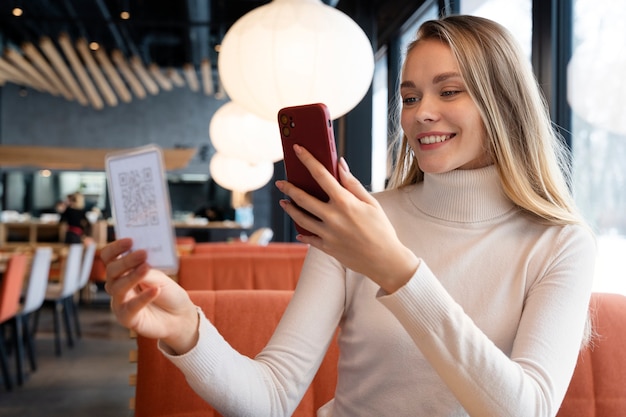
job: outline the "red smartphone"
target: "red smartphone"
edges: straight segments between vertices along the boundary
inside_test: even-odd
[[[284,156],[284,161],[287,180],[322,201],[328,201],[329,197],[313,178],[305,166],[300,162],[293,149],[294,144],[300,145],[307,149],[334,177],[338,179],[337,162],[337,153],[332,122],[327,106],[321,103],[302,105],[283,108],[278,113],[278,120]],[[307,236],[313,234],[296,223],[296,231]]]

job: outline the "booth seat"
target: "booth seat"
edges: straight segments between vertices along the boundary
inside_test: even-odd
[[[590,306],[596,335],[592,344],[581,351],[573,377],[557,417],[605,417],[626,416],[626,302],[626,296],[613,294],[593,293]],[[240,291],[190,291],[193,299],[204,311],[228,341],[243,354],[254,356],[266,343],[278,322],[291,296],[291,291],[244,290]],[[139,337],[135,412],[135,417],[194,417],[219,415],[190,389],[181,373],[158,352],[155,341]],[[299,417],[314,417],[317,409],[332,398],[336,384],[338,352],[337,343],[333,341],[318,373],[294,416]]]
[[[208,253],[230,253],[234,252],[243,253],[262,253],[266,254],[273,253],[306,253],[308,249],[308,245],[294,242],[271,242],[266,245],[258,245],[245,242],[238,242],[196,242],[193,249],[193,254]]]
[[[580,353],[574,375],[557,417],[603,417],[626,416],[626,296],[616,294],[594,293],[591,300],[590,309],[595,335],[588,347],[584,348]]]
[[[176,275],[177,281],[185,288],[189,290],[238,289],[273,289],[294,290],[308,249],[308,244],[280,242],[264,245],[254,245],[243,242],[195,242],[193,251],[179,251],[179,269]],[[106,269],[100,257],[100,249],[98,249],[95,257],[90,276],[91,282],[104,282],[106,278]]]
[[[184,255],[179,258],[179,268],[177,276],[178,283],[187,290],[215,290],[238,289],[268,289],[291,290],[295,289],[307,251],[294,251],[290,253],[268,253],[241,251]]]
[[[252,357],[259,353],[268,341],[279,321],[294,291],[266,290],[233,290],[231,291],[190,291],[190,295],[195,303],[199,306],[228,342],[241,353]],[[137,341],[137,362],[136,389],[134,403],[136,417],[204,417],[221,416],[199,397],[187,384],[182,373],[158,351],[155,340],[138,336]],[[315,417],[316,410],[332,398],[336,384],[337,375],[338,347],[334,339],[319,370],[293,416],[298,417]]]

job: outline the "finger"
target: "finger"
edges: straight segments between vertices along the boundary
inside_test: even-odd
[[[131,252],[127,254],[109,262],[106,266],[106,272],[107,278],[111,278],[114,279],[125,274],[129,270],[133,269],[146,262],[147,258],[147,252],[144,250],[136,250],[138,251]]]
[[[281,207],[293,221],[299,225],[312,233],[316,234],[322,222],[319,220],[300,208],[290,200],[284,199],[279,201]]]
[[[335,190],[343,190],[338,181],[310,152],[300,145],[293,145],[294,151],[300,160],[313,178],[330,198],[335,194]],[[276,181],[277,188],[291,199],[297,206],[319,218],[325,212],[325,201],[321,201],[307,192],[287,181]],[[297,209],[295,206],[293,210],[295,214]],[[305,212],[301,215],[308,215]]]
[[[160,288],[155,286],[153,287],[146,287],[137,292],[135,296],[125,301],[121,301],[114,299],[112,301],[112,307],[117,311],[128,313],[134,315],[151,302],[159,295]]]
[[[299,159],[308,170],[312,176],[325,192],[329,195],[332,190],[342,189],[338,181],[324,165],[320,162],[305,148],[296,144],[293,147],[295,153]]]
[[[138,324],[137,321],[138,313],[158,297],[160,290],[158,287],[150,287],[140,292],[135,296],[124,302],[118,303],[114,298],[112,301],[111,307],[114,313],[116,313],[122,324],[131,329],[135,330]]]
[[[150,270],[148,263],[143,263],[131,270],[127,270],[123,275],[112,277],[107,276],[107,280],[105,284],[105,289],[113,298],[118,297],[123,300],[127,298],[129,293],[138,288],[139,284],[145,286],[146,282],[145,279]]]
[[[105,264],[107,264],[115,259],[120,255],[128,251],[132,248],[132,240],[129,238],[123,238],[112,242],[107,245],[101,250],[100,257]]]
[[[377,201],[371,194],[351,172],[348,165],[346,160],[341,156],[339,163],[339,173],[340,181],[343,187],[349,191],[356,197],[360,200],[369,203],[374,203]]]

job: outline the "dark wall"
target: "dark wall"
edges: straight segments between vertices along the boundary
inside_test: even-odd
[[[181,147],[210,147],[208,131],[211,115],[227,101],[208,97],[201,93],[193,93],[187,87],[161,92],[154,96],[149,96],[142,100],[135,99],[130,103],[121,103],[115,107],[106,107],[102,110],[96,110],[62,98],[27,89],[27,95],[22,97],[18,86],[8,83],[2,89],[2,105],[0,113],[0,144],[63,146],[94,148],[122,148],[154,143],[166,148]],[[198,153],[184,172],[199,173],[208,173],[208,164],[212,151]]]
[[[227,102],[182,88],[161,92],[154,96],[149,96],[142,100],[135,99],[130,103],[121,103],[115,107],[106,107],[102,110],[96,110],[62,98],[27,89],[25,97],[18,86],[7,82],[0,90],[0,144],[15,145],[30,145],[99,148],[125,148],[154,143],[164,148],[191,147],[199,149],[188,167],[173,173],[209,174],[209,161],[214,152],[208,134],[210,120],[215,111]],[[174,184],[171,191],[172,207],[182,210],[194,210],[203,205],[205,197],[218,199],[221,205],[227,198],[221,192],[214,196],[209,183],[203,184]],[[255,227],[270,226],[271,209],[270,194],[270,187],[266,187],[254,192]]]

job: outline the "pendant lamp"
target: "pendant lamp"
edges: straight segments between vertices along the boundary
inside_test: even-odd
[[[223,155],[241,159],[251,163],[257,163],[265,161],[276,162],[282,160],[283,155],[278,126],[276,122],[261,118],[234,101],[230,101],[220,107],[215,113],[211,119],[209,127],[209,136],[212,143],[217,152]]]
[[[272,177],[274,170],[273,162],[268,161],[253,163],[240,159],[220,154],[221,153],[215,153],[210,161],[209,168],[211,176],[215,182],[224,188],[229,190],[243,193],[255,190],[260,188],[267,184]]]
[[[370,87],[374,70],[374,58],[371,42],[361,28],[346,14],[317,0],[275,0],[251,11],[234,23],[225,35],[221,45],[218,60],[219,77],[229,97],[250,111],[268,120],[275,120],[278,110],[287,106],[319,102],[325,103],[328,107],[332,118],[336,119],[353,109],[362,99]]]

